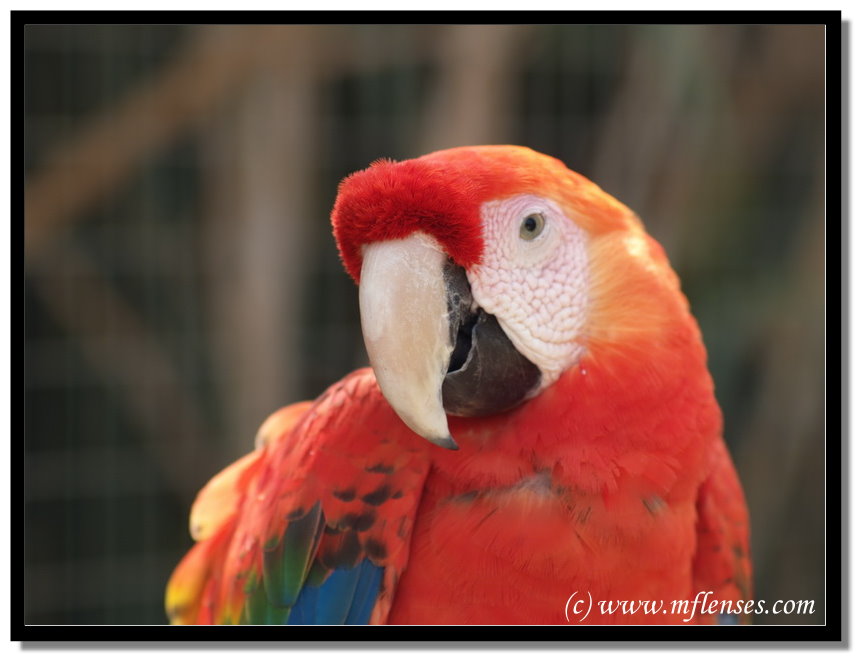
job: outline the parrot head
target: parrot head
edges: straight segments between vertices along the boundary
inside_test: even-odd
[[[359,286],[361,323],[368,356],[383,395],[410,430],[443,447],[456,449],[446,416],[483,417],[511,409],[545,391],[584,357],[603,348],[645,352],[676,327],[669,323],[687,316],[687,305],[663,251],[629,209],[554,158],[518,146],[477,146],[449,149],[401,162],[381,160],[342,181],[332,213],[333,231],[346,269]]]

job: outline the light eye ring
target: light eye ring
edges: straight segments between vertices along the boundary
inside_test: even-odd
[[[543,232],[546,223],[544,215],[539,212],[533,212],[524,217],[520,225],[520,238],[525,241],[533,241]]]

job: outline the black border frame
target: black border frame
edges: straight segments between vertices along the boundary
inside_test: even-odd
[[[787,642],[844,647],[849,639],[849,485],[848,374],[846,368],[849,347],[848,318],[849,153],[846,144],[849,133],[849,31],[839,11],[620,11],[538,12],[516,11],[466,12],[420,11],[319,12],[315,11],[260,12],[215,11],[211,12],[14,11],[10,13],[11,73],[11,305],[11,414],[12,432],[22,432],[22,438],[10,436],[11,543],[15,543],[10,560],[10,640],[25,642],[24,647],[74,648],[100,646],[152,647],[222,643],[226,646],[296,646],[363,646],[371,643],[445,648],[461,642],[486,647],[528,642],[533,646],[613,646],[612,641],[655,646],[662,642],[679,646],[741,646],[750,644]],[[520,23],[687,24],[817,24],[825,26],[825,183],[826,241],[841,231],[841,279],[832,290],[841,293],[841,349],[842,393],[839,401],[836,384],[826,382],[826,404],[841,406],[841,434],[825,443],[826,491],[825,625],[805,626],[387,626],[306,626],[302,627],[230,626],[31,625],[23,623],[24,591],[24,527],[23,470],[25,462],[23,439],[24,401],[24,168],[24,29],[29,23],[146,23],[158,24],[341,23],[443,23],[480,24]]]

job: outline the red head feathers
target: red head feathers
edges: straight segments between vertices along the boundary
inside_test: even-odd
[[[571,171],[559,160],[523,147],[513,146],[474,146],[445,150],[401,162],[378,160],[366,169],[352,174],[341,183],[331,217],[337,243],[346,269],[356,282],[360,278],[361,248],[366,243],[401,238],[419,230],[433,236],[456,263],[467,269],[482,259],[483,250],[482,232],[480,226],[480,206],[483,202],[523,192],[542,191],[558,199],[567,207],[576,207],[577,218],[581,208],[591,211],[591,218],[606,217],[609,222],[631,216],[629,212],[583,177]]]
[[[421,159],[398,162],[379,160],[366,169],[350,176],[341,183],[332,214],[335,237],[346,268],[355,281],[359,280],[361,263],[360,248],[367,243],[401,238],[417,231],[425,232],[436,238],[448,254],[465,268],[481,259],[482,247],[477,186],[473,181],[465,179],[461,170]]]

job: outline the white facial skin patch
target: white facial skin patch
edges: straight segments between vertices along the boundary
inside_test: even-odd
[[[575,341],[587,318],[589,274],[588,270],[587,233],[574,222],[550,199],[526,194],[482,204],[481,211],[485,251],[483,261],[466,272],[474,299],[483,310],[496,316],[500,326],[519,352],[539,368],[542,375],[539,391],[554,383],[563,371],[575,364],[584,349]]]

